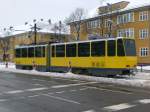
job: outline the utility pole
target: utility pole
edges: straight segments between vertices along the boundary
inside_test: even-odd
[[[59,21],[59,39],[61,42],[61,33],[62,27],[62,23],[63,22]]]
[[[112,20],[113,22],[112,17],[112,4],[107,3],[108,11],[109,13],[110,11],[109,17],[110,15],[108,23],[109,25],[109,34],[108,32],[109,38],[112,36],[112,23],[113,25]]]
[[[34,43],[36,46],[37,42],[37,26],[35,22],[34,27]]]

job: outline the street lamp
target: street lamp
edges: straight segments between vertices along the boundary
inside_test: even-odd
[[[112,4],[108,3],[107,2],[108,12],[110,16],[108,21],[109,27],[109,34],[108,32],[109,39],[111,37],[112,33],[112,26],[113,22],[112,17]]]
[[[31,33],[33,28],[34,32],[34,43],[32,43],[36,45],[37,43],[37,30],[39,30],[41,29],[37,27],[37,20],[35,18],[33,21],[34,25],[33,27],[30,23],[31,29]],[[25,25],[28,25],[28,22],[25,22]],[[40,20],[43,21],[43,19]]]
[[[41,18],[38,22],[35,18],[33,21],[33,25],[30,24],[31,28],[30,27],[31,31],[30,33],[34,32],[32,33],[34,33],[34,40],[33,44],[37,44],[37,31],[47,27],[47,25],[51,25],[52,23],[51,24],[51,19],[49,19],[46,21],[46,25],[45,25],[44,21],[45,20]],[[28,25],[28,22],[25,22],[25,25]],[[44,24],[42,24],[40,23],[44,23]],[[39,25],[41,24],[42,26]],[[32,30],[33,30],[34,31],[32,31]]]

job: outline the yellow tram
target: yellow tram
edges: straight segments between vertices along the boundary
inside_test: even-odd
[[[136,53],[135,40],[130,38],[127,38],[120,37],[116,38],[100,39],[95,40],[81,41],[76,42],[60,43],[56,43],[43,45],[27,46],[20,47],[16,47],[16,66],[17,68],[26,69],[32,69],[35,65],[37,70],[46,71],[65,72],[69,72],[67,71],[72,70],[72,72],[81,73],[93,74],[100,75],[115,75],[119,74],[122,75],[126,74],[130,74],[136,66],[137,64],[137,58]],[[26,52],[23,52],[24,48],[26,48]],[[25,56],[27,57],[23,57],[23,53]],[[32,54],[32,58],[30,55],[28,54]],[[33,49],[35,50],[31,50],[31,48]],[[20,55],[19,57],[17,56]]]

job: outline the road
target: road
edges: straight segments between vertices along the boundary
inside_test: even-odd
[[[81,80],[66,79],[54,78],[38,76],[34,76],[23,74],[18,74],[7,72],[0,72],[0,112],[149,112],[150,108],[150,91],[148,90],[133,88],[117,86],[109,84],[105,84],[94,82],[81,81]]]

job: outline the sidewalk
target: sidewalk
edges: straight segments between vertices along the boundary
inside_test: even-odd
[[[13,66],[8,66],[8,68],[4,68],[6,67],[1,65],[0,67],[0,71],[7,72],[20,73],[31,75],[37,75],[41,76],[56,77],[63,78],[74,79],[90,81],[98,82],[103,83],[113,84],[127,86],[131,87],[148,88],[150,89],[150,73],[142,73],[138,72],[135,76],[129,76],[131,77],[127,76],[118,78],[114,78],[100,77],[89,76],[73,74],[74,73],[54,73],[44,72],[40,72],[33,70],[19,70],[14,68],[14,66],[12,67]]]

